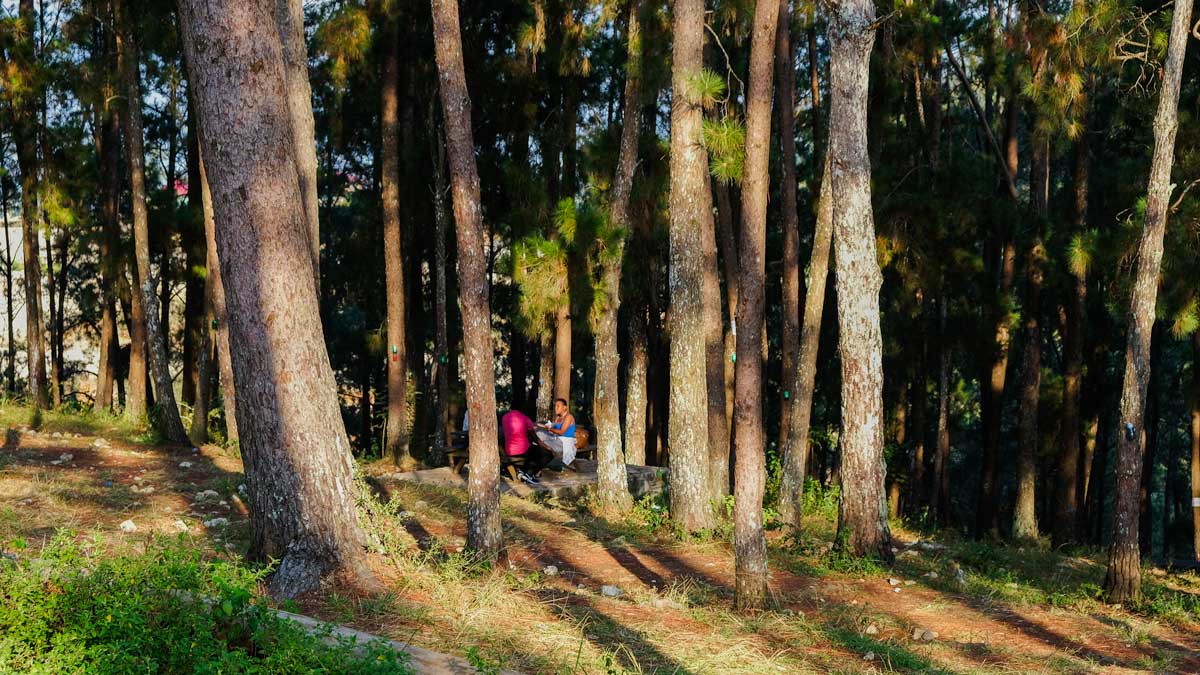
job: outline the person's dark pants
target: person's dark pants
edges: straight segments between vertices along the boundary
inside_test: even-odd
[[[525,453],[519,456],[524,458],[523,470],[531,475],[535,476],[546,467],[555,457],[550,451],[539,445],[531,443],[529,447]]]

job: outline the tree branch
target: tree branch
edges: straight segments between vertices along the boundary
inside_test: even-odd
[[[954,55],[950,41],[947,35],[945,51],[950,64],[960,82],[985,133],[991,148],[1004,175],[1008,192],[1011,198],[1016,200],[1018,195],[1015,178],[1009,170],[1002,150],[994,134],[976,95],[967,79],[965,71]]]

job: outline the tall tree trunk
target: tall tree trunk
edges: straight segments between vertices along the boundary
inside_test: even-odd
[[[136,424],[145,424],[150,397],[147,363],[145,320],[145,308],[142,294],[135,290],[138,286],[136,262],[126,257],[122,267],[129,267],[129,277],[121,270],[119,284],[122,288],[123,311],[127,321],[127,331],[130,337],[130,352],[128,373],[127,378],[128,382],[124,412],[125,419]]]
[[[102,122],[99,138],[98,159],[101,169],[100,193],[99,197],[101,219],[98,246],[101,286],[101,324],[95,405],[96,412],[110,412],[113,407],[113,386],[119,347],[118,342],[114,292],[118,267],[120,178],[119,159],[120,135],[116,111],[110,103],[103,103]],[[111,88],[106,86],[106,100],[111,100]]]
[[[1026,295],[1022,310],[1024,341],[1020,389],[1020,417],[1018,429],[1017,491],[1012,536],[1018,540],[1036,540],[1038,536],[1036,506],[1037,460],[1039,443],[1038,420],[1041,380],[1041,297],[1045,274],[1046,254],[1042,238],[1043,223],[1048,211],[1049,167],[1049,141],[1036,138],[1031,158],[1031,179],[1033,232],[1026,258]]]
[[[1052,542],[1057,546],[1076,540],[1079,533],[1079,469],[1083,433],[1080,416],[1086,324],[1085,310],[1087,289],[1086,270],[1072,268],[1069,275],[1065,322],[1063,326],[1064,360],[1063,394],[1060,437],[1062,448],[1058,463],[1054,523],[1052,529]],[[1087,107],[1091,104],[1085,101],[1083,114],[1080,121],[1083,131],[1075,144],[1072,211],[1074,233],[1081,236],[1086,230],[1089,189],[1089,171],[1090,151],[1087,128]]]
[[[553,323],[554,331],[554,378],[553,399],[560,398],[570,402],[571,398],[571,384],[572,366],[571,359],[572,337],[572,321],[570,313],[570,298],[564,298],[563,303],[556,312]]]
[[[694,83],[703,68],[704,4],[701,0],[676,0],[673,7],[674,33],[672,79],[673,102],[671,112],[669,226],[670,270],[670,384],[668,429],[671,513],[677,525],[687,532],[707,529],[713,525],[713,513],[709,503],[709,461],[707,447],[705,322],[702,291],[704,257],[701,233],[712,207],[705,202],[708,161],[701,143],[702,109]]]
[[[1164,383],[1162,369],[1163,345],[1162,341],[1163,323],[1157,323],[1151,331],[1151,341],[1150,372],[1142,435],[1142,473],[1140,479],[1139,506],[1139,548],[1142,556],[1149,556],[1151,552],[1151,542],[1153,535],[1153,526],[1151,516],[1157,454],[1159,448],[1160,410],[1161,393]]]
[[[198,122],[192,106],[188,104],[188,129],[185,142],[188,191],[187,198],[187,216],[179,222],[181,246],[184,254],[184,311],[182,357],[183,361],[181,399],[186,404],[194,406],[203,375],[199,361],[204,359],[203,342],[212,340],[208,328],[209,283],[207,278],[199,273],[205,266],[206,250],[203,223],[199,169],[199,140],[197,130]]]
[[[909,514],[918,515],[923,505],[929,504],[929,496],[925,483],[925,459],[928,400],[927,368],[928,360],[928,329],[923,327],[920,354],[916,369],[916,376],[909,396],[912,408],[912,430],[908,434],[912,447],[909,469],[909,478],[911,485],[909,490],[906,510]],[[939,407],[941,393],[939,379]]]
[[[734,435],[733,422],[735,355],[736,347],[733,326],[736,321],[738,302],[740,294],[736,234],[734,223],[734,209],[730,186],[718,180],[714,189],[717,205],[717,220],[720,233],[719,241],[726,285],[726,305],[730,321],[724,328],[724,345],[722,359],[722,371],[724,382],[725,420],[726,447],[729,447]]]
[[[444,135],[439,132],[430,134],[436,145],[434,165],[435,271],[435,343],[437,363],[437,413],[438,437],[436,445],[444,447],[448,445],[452,429],[449,417],[450,362],[451,358],[448,341],[447,261],[446,242],[447,214],[444,202],[447,191],[446,180]]]
[[[1200,561],[1200,331],[1194,331],[1192,336],[1193,348],[1193,375],[1191,409],[1191,447],[1190,470],[1190,487],[1193,541],[1193,553],[1195,560]]]
[[[631,314],[629,325],[629,358],[626,375],[625,438],[625,463],[638,466],[647,464],[647,414],[648,392],[647,384],[648,352],[645,307],[640,307]]]
[[[997,530],[996,487],[997,464],[1001,439],[1002,417],[1009,358],[1012,291],[1015,274],[1015,243],[1012,225],[1004,221],[993,228],[988,246],[989,262],[994,266],[996,299],[992,312],[992,339],[988,349],[985,371],[986,384],[981,395],[981,420],[983,428],[983,457],[981,468],[979,492],[976,507],[976,533],[978,537]],[[1014,185],[1019,168],[1019,149],[1017,135],[1020,113],[1019,94],[1014,85],[1005,104],[1005,137],[1000,159],[1004,172],[1008,198],[1015,203],[1017,196]]]
[[[269,583],[276,597],[291,597],[316,587],[322,578],[336,573],[352,581],[372,582],[373,577],[363,564],[364,537],[355,508],[352,458],[336,395],[336,385],[321,332],[316,281],[305,262],[311,259],[309,232],[296,172],[283,59],[272,0],[184,0],[179,7],[181,34],[200,119],[202,155],[213,169],[210,179],[218,256],[226,292],[239,411],[241,442],[251,514],[252,558],[281,560]]]
[[[703,251],[701,300],[703,308],[705,335],[705,382],[707,421],[708,490],[710,503],[722,503],[730,493],[730,433],[732,402],[732,392],[727,391],[727,375],[731,386],[732,382],[732,363],[727,362],[720,282],[717,261],[716,225],[710,209],[699,234]],[[701,201],[712,204],[712,181],[706,180],[703,186],[705,193]],[[736,259],[732,264],[736,269]]]
[[[1145,395],[1150,375],[1150,348],[1164,238],[1172,188],[1170,181],[1178,119],[1178,104],[1183,65],[1192,11],[1192,0],[1178,0],[1174,7],[1167,59],[1164,66],[1159,104],[1154,123],[1155,145],[1150,173],[1144,228],[1138,248],[1134,287],[1131,295],[1118,436],[1117,489],[1112,542],[1105,588],[1108,601],[1116,603],[1137,602],[1141,598],[1138,509],[1138,488],[1142,460],[1140,442],[1143,428]]]
[[[951,442],[949,426],[949,383],[951,350],[947,328],[948,303],[944,288],[938,301],[939,309],[939,364],[938,387],[938,413],[934,461],[933,476],[930,492],[930,512],[935,521],[943,525],[948,525],[950,521],[949,484],[949,457],[951,449]]]
[[[213,378],[213,349],[212,330],[202,323],[196,363],[196,382],[190,438],[197,445],[202,445],[208,442],[208,417],[211,399],[211,385]],[[206,277],[204,288],[205,303],[201,321],[210,321],[213,316],[213,282],[211,274]]]
[[[740,609],[759,609],[766,598],[768,570],[762,516],[762,503],[765,481],[765,464],[762,393],[762,332],[759,328],[763,321],[766,232],[766,215],[769,181],[770,134],[772,110],[772,64],[776,49],[776,35],[781,13],[787,14],[786,0],[781,3],[756,2],[753,24],[748,89],[746,99],[746,138],[743,182],[742,235],[739,250],[741,297],[736,322],[744,328],[738,335],[735,392],[735,423],[738,429],[736,438],[733,540],[735,563],[735,604]]]
[[[813,153],[812,155],[813,179],[824,178],[817,175],[817,171],[825,172],[825,164],[823,142],[821,131],[822,122],[821,115],[821,99],[819,69],[819,60],[816,25],[816,3],[809,3],[806,35],[808,50],[808,70],[811,104],[810,118]]]
[[[841,493],[839,507],[838,535],[854,555],[876,555],[890,560],[890,538],[884,490],[882,379],[882,339],[880,329],[879,296],[882,278],[877,258],[871,200],[870,167],[867,144],[867,108],[870,55],[874,39],[875,7],[871,0],[843,0],[831,9],[830,23],[831,65],[831,96],[829,150],[831,169],[836,275],[842,379]]]
[[[6,392],[10,395],[16,395],[16,366],[15,362],[16,354],[16,349],[14,325],[13,276],[14,258],[9,229],[10,224],[8,208],[9,198],[6,182],[0,176],[0,208],[3,216],[5,249],[3,261],[3,269],[5,284],[6,322],[6,335],[7,339],[6,358],[4,377],[6,384]]]
[[[319,296],[320,288],[320,243],[315,126],[312,108],[312,94],[308,68],[308,55],[305,37],[303,0],[276,0],[275,14],[282,48],[286,87],[285,93],[292,131],[292,137],[301,197],[310,239],[310,253]]]
[[[467,374],[467,401],[471,422],[470,460],[471,470],[468,488],[467,546],[480,555],[491,559],[500,553],[502,541],[499,507],[499,468],[496,438],[495,396],[485,246],[480,200],[480,184],[475,162],[471,125],[471,109],[463,63],[457,0],[432,0],[435,50],[445,122],[457,233],[460,289]]]
[[[126,101],[122,110],[124,121],[127,159],[129,165],[133,214],[134,250],[136,259],[137,283],[132,295],[142,298],[146,345],[155,387],[154,391],[158,412],[158,425],[165,438],[173,443],[186,443],[188,438],[180,417],[174,395],[167,351],[166,339],[158,312],[157,279],[151,272],[148,221],[146,202],[142,126],[139,50],[134,38],[129,17],[121,16],[122,30],[118,31],[117,39],[121,78]],[[125,6],[118,11],[128,11]]]
[[[238,426],[236,385],[233,374],[226,295],[215,234],[215,222],[210,189],[202,150],[199,169],[202,200],[202,216],[205,233],[207,253],[206,258],[208,280],[211,285],[212,323],[215,345],[217,368],[222,394],[226,432],[226,441],[231,444],[241,444]]]
[[[44,237],[46,253],[46,293],[48,301],[48,339],[50,351],[49,358],[50,373],[49,378],[50,399],[53,407],[58,408],[62,402],[62,391],[61,374],[57,349],[58,340],[57,303],[57,276],[55,272],[54,255],[56,244],[55,240],[59,235],[54,235],[54,227],[50,226],[50,230]]]
[[[602,508],[617,513],[627,512],[632,506],[632,498],[629,492],[625,458],[622,448],[621,425],[618,395],[619,363],[617,319],[621,301],[620,288],[625,242],[623,237],[614,250],[607,252],[603,261],[602,278],[605,300],[596,322],[595,345],[596,372],[595,377],[594,418],[597,428],[597,494]],[[636,0],[630,4],[627,34],[628,50],[620,148],[610,203],[612,227],[625,231],[629,231],[629,204],[638,151],[642,71],[642,40],[639,15],[645,0]]]
[[[810,430],[820,336],[829,266],[830,250],[833,234],[833,199],[830,186],[830,164],[827,159],[821,184],[805,300],[798,365],[793,379],[791,403],[793,407],[789,437],[784,445],[779,503],[780,520],[793,526],[799,526],[802,513],[802,496],[804,483],[808,470]]]
[[[797,188],[795,134],[794,128],[795,82],[794,56],[790,40],[791,10],[788,0],[780,0],[778,26],[775,39],[775,75],[777,91],[776,106],[779,118],[780,152],[780,194],[781,224],[783,232],[782,273],[782,291],[781,383],[787,383],[795,372],[799,347],[800,318],[799,295],[800,280],[799,243],[799,223],[796,192]],[[781,404],[779,447],[785,447],[789,438],[792,407],[790,385],[785,384]]]
[[[30,90],[18,99],[14,134],[21,185],[22,236],[25,302],[28,375],[28,390],[34,408],[47,408],[45,344],[41,306],[41,269],[39,253],[40,209],[38,203],[38,94]],[[21,26],[19,39],[14,49],[15,60],[23,75],[32,81],[38,81],[35,71],[40,68],[34,46],[37,17],[32,0],[20,0],[18,7],[18,19]]]
[[[386,453],[397,467],[411,468],[413,461],[409,445],[407,391],[408,361],[405,320],[405,285],[401,228],[399,146],[399,77],[400,49],[398,19],[388,15],[383,40],[383,66],[381,76],[381,138],[379,151],[385,269],[387,330],[388,339],[387,370],[388,407],[385,433]]]

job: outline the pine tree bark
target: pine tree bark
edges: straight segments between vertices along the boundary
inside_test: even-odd
[[[159,312],[158,279],[151,271],[149,242],[148,217],[146,203],[139,49],[134,37],[129,17],[121,15],[121,28],[117,34],[119,69],[126,100],[122,112],[125,131],[126,152],[130,175],[137,288],[133,290],[134,297],[142,299],[145,342],[153,378],[159,430],[168,441],[176,443],[188,442],[187,433],[183,426],[175,399],[168,358],[166,340]],[[118,12],[123,14],[128,9],[120,5]]]
[[[555,374],[555,341],[553,333],[549,333],[540,337],[539,348],[539,386],[536,399],[536,412],[539,419],[546,420],[550,418],[553,407]]]
[[[309,78],[307,45],[305,37],[303,0],[276,0],[276,18],[282,47],[287,88],[286,95],[292,130],[292,142],[295,152],[297,173],[310,240],[310,251],[314,275],[319,293],[320,285],[320,246],[316,148],[311,86]]]
[[[872,0],[840,0],[830,11],[831,81],[829,152],[831,170],[837,294],[842,377],[841,495],[839,502],[838,536],[852,554],[892,559],[884,490],[882,378],[882,340],[880,328],[879,293],[883,280],[877,259],[871,198],[870,160],[867,145],[867,109],[870,54],[874,40],[875,9]]]
[[[200,119],[202,155],[208,165],[219,261],[226,293],[239,420],[252,526],[252,558],[281,560],[268,585],[276,597],[291,597],[316,587],[322,579],[334,574],[371,585],[374,579],[363,563],[364,536],[356,513],[352,458],[336,395],[336,386],[321,332],[316,281],[305,262],[311,259],[310,235],[297,180],[283,57],[271,0],[186,0],[179,5],[181,34]]]
[[[745,328],[737,335],[737,352],[735,388],[735,421],[738,431],[736,436],[733,541],[735,564],[735,605],[742,610],[762,608],[766,596],[768,575],[765,538],[762,517],[762,503],[765,481],[765,435],[763,427],[762,382],[762,332],[759,328],[763,321],[766,242],[766,213],[768,196],[773,64],[776,48],[776,35],[781,12],[786,14],[786,0],[783,6],[773,2],[756,2],[753,24],[746,108],[746,139],[743,177],[742,228],[739,255],[741,297],[738,310],[738,324]]]
[[[62,404],[62,397],[61,374],[57,348],[59,341],[57,302],[57,278],[55,273],[54,254],[58,235],[54,234],[55,229],[52,224],[44,238],[46,253],[46,295],[48,302],[47,320],[48,333],[47,337],[50,351],[49,356],[49,388],[51,405],[56,409]]]
[[[434,179],[435,258],[435,343],[437,362],[437,403],[438,445],[444,447],[449,444],[451,429],[449,416],[450,360],[448,337],[447,279],[446,275],[447,261],[446,243],[447,215],[444,200],[447,192],[445,164],[444,135],[439,131],[430,135],[435,138]]]
[[[830,166],[828,159],[823,170],[809,269],[809,279],[804,302],[804,313],[798,363],[792,388],[792,411],[790,433],[783,450],[782,471],[779,501],[780,520],[793,526],[799,526],[802,513],[802,494],[808,470],[810,430],[820,336],[828,274],[831,244],[833,236],[833,201],[830,190]]]
[[[211,400],[211,385],[213,377],[213,348],[212,331],[204,322],[210,321],[213,314],[213,304],[212,300],[213,288],[212,277],[208,274],[204,286],[204,305],[201,317],[201,332],[197,347],[196,370],[196,380],[191,429],[189,435],[192,442],[198,446],[208,442],[208,417]]]
[[[199,170],[202,199],[202,214],[206,240],[207,281],[211,286],[211,300],[212,304],[211,323],[215,346],[218,378],[220,382],[226,430],[225,439],[229,444],[241,444],[238,429],[236,385],[234,381],[232,360],[230,352],[228,318],[226,296],[215,235],[215,224],[211,194],[204,159],[200,156]]]
[[[1069,272],[1065,322],[1063,327],[1064,361],[1063,394],[1060,438],[1063,447],[1058,462],[1054,523],[1052,529],[1052,540],[1056,547],[1077,540],[1079,533],[1079,498],[1081,443],[1083,436],[1080,411],[1083,377],[1084,348],[1086,325],[1085,311],[1087,288],[1086,271],[1073,269]],[[1090,149],[1087,128],[1087,107],[1091,104],[1085,100],[1081,121],[1083,132],[1075,144],[1072,210],[1073,214],[1073,230],[1078,235],[1086,231],[1088,202]]]
[[[722,357],[722,371],[724,385],[726,447],[730,445],[734,436],[733,421],[735,355],[736,347],[733,328],[736,320],[740,289],[738,277],[737,237],[734,222],[735,211],[730,186],[721,181],[716,181],[714,191],[717,205],[716,214],[719,231],[720,254],[722,258],[725,281],[726,306],[730,322],[724,326],[724,345]]]
[[[647,421],[647,403],[648,393],[647,386],[648,354],[645,309],[640,307],[631,314],[629,325],[629,360],[626,372],[625,441],[625,460],[627,464],[638,466],[646,465]]]
[[[700,233],[712,208],[706,201],[707,157],[701,143],[702,110],[694,82],[703,68],[704,10],[703,0],[676,0],[673,6],[672,110],[671,114],[669,224],[670,372],[668,434],[671,515],[677,526],[690,532],[711,528],[714,514],[709,502],[710,474],[707,446],[705,321],[702,292],[704,256]]]
[[[406,343],[405,284],[402,248],[399,152],[399,82],[400,46],[398,20],[391,15],[383,19],[387,23],[383,37],[383,66],[381,74],[381,137],[379,151],[385,270],[388,348],[387,373],[388,406],[385,435],[386,453],[397,467],[411,468],[413,463],[409,445],[407,375],[408,357]]]
[[[179,223],[181,245],[185,260],[183,273],[185,286],[182,358],[183,363],[181,397],[184,404],[195,406],[203,375],[199,363],[203,358],[204,341],[211,340],[208,324],[209,318],[208,278],[199,273],[206,265],[206,249],[203,227],[202,198],[200,193],[198,121],[192,106],[187,105],[188,127],[185,141],[187,182],[188,187],[186,216]]]
[[[6,183],[0,178],[0,208],[2,212],[4,223],[4,229],[5,249],[3,261],[3,269],[5,284],[6,322],[6,336],[7,340],[6,359],[4,374],[6,392],[10,395],[16,395],[16,366],[15,362],[16,354],[16,347],[14,325],[15,321],[14,308],[13,278],[14,258],[9,231],[9,213],[8,209],[9,197]]]
[[[1193,374],[1191,410],[1190,412],[1191,422],[1190,491],[1190,503],[1192,518],[1193,544],[1193,555],[1195,560],[1200,561],[1200,331],[1194,331],[1192,336],[1193,348]]]
[[[1041,297],[1045,276],[1046,253],[1042,238],[1043,223],[1048,211],[1049,167],[1049,141],[1038,138],[1031,153],[1032,235],[1026,258],[1026,293],[1022,311],[1024,340],[1020,388],[1020,416],[1018,430],[1017,490],[1012,535],[1015,540],[1036,540],[1038,536],[1036,509],[1037,461],[1039,443],[1038,420],[1041,380]]]
[[[94,406],[96,412],[110,412],[113,407],[114,374],[118,350],[116,315],[114,292],[116,282],[119,232],[120,171],[119,151],[120,135],[116,112],[110,103],[102,103],[101,129],[99,136],[98,159],[102,173],[99,196],[101,221],[98,248],[101,283],[101,323],[96,391]],[[106,87],[105,101],[111,100],[111,87]]]
[[[458,247],[459,273],[466,369],[467,401],[471,421],[470,462],[471,469],[468,490],[467,546],[482,557],[495,558],[500,552],[502,541],[499,507],[499,473],[491,333],[485,246],[480,199],[480,184],[475,162],[471,125],[471,107],[464,70],[457,0],[432,0],[435,49],[445,121]]]
[[[27,385],[31,402],[36,410],[50,405],[47,395],[45,343],[41,305],[41,268],[39,252],[40,211],[37,198],[39,186],[38,175],[38,96],[36,89],[20,95],[16,104],[14,133],[21,187],[22,259],[25,302],[28,375]],[[37,82],[36,70],[40,68],[34,46],[37,17],[32,0],[20,0],[18,6],[19,38],[14,49],[14,61],[24,77]]]
[[[625,454],[622,449],[620,410],[618,396],[619,363],[617,319],[621,301],[620,289],[625,243],[624,235],[613,251],[605,252],[601,271],[605,300],[596,322],[595,345],[596,374],[595,378],[594,417],[597,428],[597,495],[604,510],[620,514],[632,509],[632,498],[629,491]],[[629,231],[629,203],[638,154],[642,69],[642,39],[639,16],[645,0],[636,0],[630,4],[627,33],[628,50],[620,147],[610,203],[611,226],[625,232]]]
[[[707,415],[708,486],[710,502],[720,504],[730,493],[730,432],[732,405],[732,392],[727,390],[727,385],[732,385],[732,363],[726,357],[726,338],[724,328],[720,282],[717,260],[716,225],[710,209],[700,233],[704,260],[701,292],[705,327],[705,360]],[[705,194],[703,201],[712,204],[712,181],[706,180],[703,187]]]
[[[1155,143],[1149,181],[1144,227],[1139,245],[1128,319],[1128,331],[1118,433],[1117,488],[1112,540],[1105,589],[1108,600],[1114,603],[1136,603],[1141,598],[1140,561],[1138,545],[1138,494],[1142,460],[1140,443],[1144,420],[1145,397],[1150,374],[1150,348],[1164,238],[1172,188],[1171,177],[1178,120],[1178,104],[1184,57],[1192,12],[1193,0],[1178,0],[1174,6],[1167,58],[1164,67],[1158,108],[1154,124]]]
[[[792,408],[790,381],[794,379],[800,342],[799,291],[800,286],[799,223],[796,193],[797,189],[794,111],[795,103],[795,82],[794,55],[790,40],[791,10],[789,0],[780,0],[778,25],[775,42],[776,105],[779,117],[780,153],[780,193],[781,225],[783,232],[782,273],[782,290],[781,383],[785,384],[781,404],[779,447],[785,447],[789,438]]]
[[[951,441],[949,427],[949,383],[951,350],[947,328],[947,299],[943,287],[943,296],[938,300],[939,310],[939,331],[938,413],[933,473],[930,492],[930,514],[936,522],[946,526],[950,522],[949,483],[949,457],[951,449]]]

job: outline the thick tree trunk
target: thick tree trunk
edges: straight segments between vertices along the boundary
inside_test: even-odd
[[[133,289],[133,295],[142,299],[146,347],[153,379],[159,429],[167,440],[176,443],[186,443],[188,437],[181,421],[173,390],[173,383],[169,367],[166,339],[159,316],[158,279],[151,272],[148,218],[146,206],[141,90],[139,67],[139,50],[129,26],[129,16],[120,18],[122,27],[117,36],[121,78],[126,100],[122,109],[125,131],[126,151],[130,174],[137,289]],[[123,7],[118,11],[125,12],[127,8]]]
[[[1076,540],[1079,534],[1079,474],[1082,434],[1080,409],[1083,378],[1084,347],[1086,327],[1085,313],[1087,284],[1085,271],[1072,269],[1069,273],[1065,323],[1063,327],[1064,363],[1063,393],[1060,437],[1062,446],[1058,463],[1054,523],[1052,529],[1052,542],[1057,546]],[[1087,132],[1086,106],[1081,121],[1084,129],[1074,146],[1073,224],[1076,235],[1086,231],[1089,183],[1089,146]]]
[[[943,296],[939,298],[939,364],[938,387],[938,413],[933,473],[933,478],[930,491],[930,512],[935,521],[943,525],[950,523],[949,482],[949,457],[951,449],[951,442],[949,426],[949,383],[951,350],[947,328],[947,299],[943,288]]]
[[[560,398],[570,402],[571,398],[571,385],[572,365],[571,360],[572,338],[572,321],[570,313],[570,298],[564,298],[563,305],[559,307],[554,317],[554,378],[553,399]]]
[[[451,358],[448,341],[447,259],[446,245],[447,227],[447,213],[444,202],[447,191],[444,146],[444,134],[431,134],[437,146],[434,167],[435,267],[435,338],[437,377],[437,410],[436,414],[438,438],[435,445],[442,447],[448,446],[452,429],[449,417],[450,363]]]
[[[989,258],[996,274],[996,300],[992,312],[992,338],[986,358],[985,383],[981,396],[981,420],[983,428],[983,450],[978,499],[976,505],[976,535],[980,536],[997,531],[996,487],[997,483],[997,464],[1001,439],[1002,419],[1009,358],[1012,291],[1015,274],[1015,243],[1012,226],[1008,223],[1000,223],[994,229],[988,247]],[[1006,103],[1004,144],[1001,152],[1008,198],[1015,201],[1017,197],[1013,184],[1019,169],[1019,149],[1017,135],[1020,112],[1019,94],[1014,86]]]
[[[709,500],[713,503],[721,504],[730,493],[730,433],[732,402],[732,392],[727,392],[727,374],[732,385],[732,363],[727,360],[719,272],[717,261],[716,225],[710,211],[700,232],[703,251],[702,286],[701,292],[705,327],[705,369],[706,379],[708,480]],[[712,203],[712,181],[704,181],[704,201]]]
[[[766,599],[768,572],[762,513],[762,503],[765,481],[765,438],[762,415],[762,331],[758,328],[763,323],[767,201],[768,197],[773,62],[776,48],[776,35],[781,13],[786,14],[786,0],[782,3],[756,2],[753,24],[746,109],[746,151],[743,176],[742,229],[739,251],[741,298],[736,322],[745,328],[738,334],[735,393],[735,423],[738,429],[736,438],[733,540],[735,563],[735,604],[740,609],[760,609]]]
[[[701,140],[702,108],[693,84],[703,68],[704,4],[701,0],[676,0],[673,7],[674,25],[670,154],[669,240],[670,354],[669,435],[671,515],[678,527],[689,532],[710,528],[713,523],[713,511],[709,502],[710,486],[707,447],[705,320],[702,293],[704,268],[703,244],[700,233],[708,221],[712,204],[706,203],[707,159]]]
[[[780,518],[792,526],[799,526],[802,513],[802,493],[808,469],[810,431],[819,345],[833,232],[833,200],[830,190],[830,165],[827,160],[821,185],[805,301],[798,362],[793,382],[791,403],[793,408],[789,437],[784,445],[779,503]]]
[[[871,198],[870,167],[867,144],[867,109],[870,54],[874,40],[875,7],[871,0],[842,0],[830,11],[831,97],[829,148],[834,233],[842,380],[841,493],[839,507],[838,536],[852,554],[892,558],[884,489],[882,378],[882,340],[880,328],[879,295],[882,277],[877,259]]]
[[[1193,546],[1193,553],[1195,560],[1200,561],[1200,331],[1193,331],[1193,374],[1191,410],[1191,417],[1190,502],[1192,518]]]
[[[1039,442],[1038,420],[1041,380],[1041,296],[1045,277],[1046,253],[1042,238],[1043,224],[1048,212],[1049,169],[1050,163],[1048,140],[1035,140],[1031,160],[1031,179],[1033,232],[1026,258],[1026,295],[1022,310],[1024,340],[1020,390],[1020,417],[1018,429],[1017,491],[1012,536],[1018,540],[1036,540],[1038,536],[1036,506],[1037,462]]]
[[[99,136],[98,160],[102,169],[99,200],[100,204],[101,230],[98,242],[99,263],[101,279],[101,323],[96,391],[94,409],[98,412],[110,412],[113,407],[113,392],[118,346],[114,291],[118,266],[120,177],[119,147],[120,139],[117,113],[110,104],[105,104],[101,114],[102,126]]]
[[[740,292],[737,256],[736,229],[734,225],[734,209],[730,186],[720,181],[716,181],[714,190],[717,204],[717,220],[720,233],[719,241],[725,279],[726,305],[730,321],[724,328],[724,343],[722,359],[722,371],[724,384],[726,448],[730,446],[734,433],[733,416],[735,363],[733,359],[736,349],[733,326],[736,321],[738,303]]]
[[[626,463],[632,465],[645,465],[647,461],[647,405],[648,399],[647,378],[648,356],[645,309],[640,307],[632,313],[629,324],[629,358],[626,375],[625,438],[624,446]]]
[[[400,46],[396,17],[387,17],[383,41],[383,66],[381,74],[381,138],[379,151],[385,271],[388,348],[387,353],[387,376],[388,406],[385,435],[385,452],[399,468],[411,468],[413,461],[409,445],[407,375],[408,356],[406,343],[405,284],[402,250],[399,151],[399,80]]]
[[[791,10],[788,0],[780,0],[778,26],[775,39],[775,54],[776,106],[779,117],[780,153],[780,196],[781,224],[783,231],[782,274],[782,290],[781,383],[785,383],[781,403],[779,447],[785,447],[789,438],[792,407],[790,382],[796,369],[800,338],[799,297],[800,280],[799,223],[796,192],[797,188],[795,134],[794,128],[795,82],[794,55],[790,41]]]
[[[57,276],[55,272],[54,256],[56,245],[56,240],[59,235],[52,236],[54,228],[50,226],[50,231],[44,236],[46,253],[46,294],[48,301],[48,333],[47,337],[50,351],[49,356],[49,388],[51,405],[56,409],[62,404],[62,390],[59,361],[57,347],[59,340],[57,302]]]
[[[286,100],[291,121],[292,137],[301,197],[308,229],[313,269],[319,295],[320,283],[320,248],[316,145],[311,88],[308,69],[308,55],[305,37],[303,0],[276,0],[276,18],[282,49],[286,82]]]
[[[1117,489],[1112,542],[1105,588],[1108,601],[1116,603],[1137,602],[1141,596],[1138,538],[1138,488],[1142,460],[1140,442],[1143,431],[1145,396],[1150,374],[1150,348],[1164,238],[1172,188],[1171,176],[1178,119],[1178,104],[1184,57],[1193,5],[1192,0],[1178,0],[1174,7],[1167,59],[1164,67],[1158,108],[1154,124],[1155,145],[1150,173],[1144,228],[1139,245],[1128,319],[1128,332],[1118,434]]]
[[[213,378],[213,349],[212,330],[202,322],[196,363],[196,381],[191,430],[189,436],[194,444],[202,445],[208,442],[208,417],[211,399],[211,385]],[[201,322],[210,321],[213,316],[213,303],[212,299],[213,289],[212,275],[208,275],[204,287],[205,302]]]
[[[480,199],[480,184],[475,162],[471,125],[471,106],[464,72],[457,0],[432,0],[435,48],[445,122],[457,233],[460,289],[467,374],[467,403],[471,418],[470,467],[467,537],[467,546],[482,557],[493,558],[499,554],[502,542],[499,507],[499,473],[491,335],[485,248]]]
[[[616,513],[626,513],[632,506],[632,498],[629,492],[625,455],[622,449],[620,410],[618,396],[619,363],[617,319],[621,301],[620,288],[624,251],[624,238],[613,251],[607,253],[602,263],[602,282],[605,295],[604,305],[599,311],[595,336],[596,373],[595,378],[594,417],[597,428],[597,495],[603,509]],[[629,228],[629,201],[637,161],[640,127],[639,122],[642,74],[642,40],[639,15],[645,0],[635,0],[630,6],[627,33],[628,50],[622,128],[618,161],[614,178],[610,205],[612,226],[627,232]]]
[[[271,0],[184,0],[179,7],[181,34],[200,118],[202,155],[213,169],[210,179],[218,256],[225,287],[238,401],[242,451],[252,517],[252,558],[281,560],[269,583],[274,596],[291,597],[316,587],[327,575],[340,574],[359,582],[373,579],[363,564],[364,537],[356,513],[352,458],[336,395],[336,386],[321,331],[316,282],[310,268],[311,242],[296,172],[283,59]]]
[[[1153,531],[1151,516],[1155,476],[1159,446],[1160,414],[1160,403],[1164,379],[1161,366],[1164,346],[1162,341],[1163,325],[1160,321],[1151,331],[1151,354],[1149,364],[1150,370],[1142,436],[1142,472],[1140,480],[1139,507],[1139,549],[1143,557],[1150,556]]]
[[[38,97],[35,92],[28,92],[20,98],[15,112],[17,121],[14,135],[21,184],[22,262],[24,277],[28,378],[27,385],[31,402],[35,408],[45,408],[50,404],[47,396],[45,344],[41,306],[41,267],[39,253],[40,212],[37,199],[39,166],[38,153]],[[33,72],[39,66],[34,46],[34,39],[37,17],[32,0],[20,0],[18,10],[20,37],[13,51],[18,67],[36,82]]]
[[[539,385],[536,400],[536,412],[539,420],[549,420],[553,409],[554,390],[555,342],[553,334],[542,335],[539,341]]]
[[[212,304],[211,323],[215,344],[217,371],[221,388],[226,429],[226,441],[231,444],[240,444],[237,420],[236,391],[230,346],[226,297],[215,234],[215,225],[211,194],[203,157],[201,155],[199,168],[202,199],[202,214],[206,240],[207,279],[211,285],[211,300]]]

